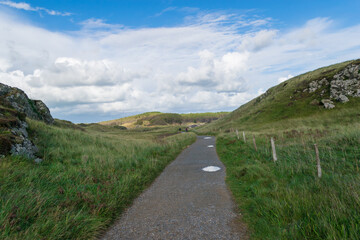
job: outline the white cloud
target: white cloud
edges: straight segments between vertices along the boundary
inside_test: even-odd
[[[0,1],[0,4],[6,5],[10,7],[17,8],[15,9],[20,9],[30,11],[36,11],[36,9],[32,8],[28,3],[22,2],[18,3],[10,1]]]
[[[0,1],[0,4],[10,7],[23,10],[29,11],[44,12],[50,15],[57,16],[70,16],[71,14],[72,13],[65,12],[61,12],[53,10],[51,10],[41,7],[33,7],[29,4],[24,2],[15,2],[7,0],[5,1]]]
[[[262,93],[266,89],[291,76],[329,64],[356,58],[360,55],[360,24],[339,29],[333,28],[333,22],[329,19],[319,18],[310,20],[302,26],[285,31],[269,27],[271,19],[256,19],[226,14],[200,15],[198,19],[188,18],[182,26],[171,27],[130,29],[120,25],[112,25],[98,19],[90,19],[82,23],[82,29],[77,32],[66,33],[52,32],[29,24],[0,12],[0,82],[21,88],[35,99],[41,99],[51,107],[52,112],[55,116],[67,116],[71,120],[75,114],[86,114],[86,116],[111,115],[115,113],[153,111],[199,112],[206,111],[232,110]]]
[[[273,29],[265,29],[267,30],[262,30],[255,32],[250,33],[244,36],[243,39],[239,48],[241,50],[245,50],[258,51],[272,44],[273,42],[277,36],[278,31]]]
[[[216,59],[214,54],[208,50],[204,50],[199,53],[200,59],[200,65],[198,68],[188,67],[187,71],[178,74],[177,81],[179,85],[188,86],[195,86],[218,92],[241,92],[246,90],[246,84],[245,79],[240,75],[247,69],[246,62],[248,57],[248,53],[230,52],[223,55],[220,59]]]
[[[138,73],[132,73],[118,64],[109,60],[87,61],[71,58],[62,57],[55,60],[54,65],[44,70],[36,69],[28,82],[30,86],[36,87],[41,86],[74,87],[77,86],[110,86],[120,84],[131,81],[136,78],[142,76]]]

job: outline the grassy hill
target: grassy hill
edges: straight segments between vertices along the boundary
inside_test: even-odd
[[[210,113],[212,112],[204,113],[194,113],[184,114],[170,113],[153,112],[149,112],[136,115],[108,121],[98,123],[102,125],[115,126],[123,126],[127,128],[144,127],[164,126],[173,125],[183,125],[187,126],[194,125],[200,125],[211,122],[225,116],[228,112],[224,112]]]
[[[343,91],[350,84],[354,84],[355,88],[349,92],[350,95],[360,91],[359,76],[355,79],[346,73],[348,68],[360,64],[359,59],[322,68],[300,75],[269,89],[266,93],[245,104],[218,121],[199,127],[196,131],[203,134],[208,133],[217,135],[217,153],[227,169],[227,183],[233,194],[243,218],[251,231],[251,239],[360,239],[360,189],[359,185],[360,179],[360,98],[348,96],[348,102],[342,102],[333,97],[336,91]],[[323,175],[318,177],[316,156],[314,143],[317,147]],[[325,78],[329,82],[337,78],[339,73],[345,73],[345,78],[338,82],[318,85]],[[278,161],[273,161],[272,150],[270,142],[271,136],[275,141]],[[320,102],[325,98],[333,101],[335,108],[327,109]],[[238,138],[234,129],[242,132]],[[243,141],[242,130],[246,135]]]
[[[330,85],[323,86],[313,92],[306,91],[309,87],[310,83],[314,81],[320,81],[325,78],[329,80],[333,79],[333,76],[344,69],[348,66],[354,64],[359,64],[360,60],[354,60],[341,63],[322,68],[297,76],[279,84],[269,89],[262,95],[241,106],[237,109],[216,122],[200,127],[198,131],[203,133],[208,132],[214,132],[220,130],[226,131],[232,128],[238,128],[239,130],[256,131],[263,129],[274,128],[285,129],[304,126],[310,126],[337,123],[345,124],[350,123],[357,117],[360,109],[360,98],[350,98],[350,102],[342,103],[334,101],[336,107],[333,109],[326,109],[320,103],[322,99],[328,99],[330,96]]]

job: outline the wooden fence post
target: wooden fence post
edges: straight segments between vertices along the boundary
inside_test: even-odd
[[[255,137],[253,134],[253,142],[255,150],[257,151],[257,147]]]
[[[245,132],[243,130],[243,138],[245,144],[246,142]]]
[[[237,138],[239,141],[239,133],[237,128],[236,131]]]
[[[271,144],[273,156],[273,161],[276,162],[277,161],[277,157],[276,152],[275,143],[273,137],[271,137]]]
[[[322,171],[320,163],[319,152],[317,145],[318,144],[314,144],[316,156],[317,164],[317,168],[318,176],[320,179],[322,175]]]

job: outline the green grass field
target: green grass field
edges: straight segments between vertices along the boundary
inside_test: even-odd
[[[325,130],[316,130],[290,131],[267,134],[255,134],[258,151],[255,151],[252,139],[252,134],[248,134],[248,138],[246,144],[232,133],[220,135],[217,141],[217,150],[220,157],[227,169],[227,183],[233,193],[244,218],[251,231],[252,239],[360,239],[360,188],[359,184],[360,178],[359,166],[360,162],[360,136],[359,123],[348,128]],[[314,145],[315,142],[319,147],[322,170],[322,177],[318,179]],[[269,136],[276,137],[277,163],[273,162]]]
[[[161,172],[184,148],[196,140],[194,133],[177,134],[177,128],[159,128],[151,130],[124,131],[113,127],[102,126],[97,124],[81,127],[62,121],[57,121],[54,127],[40,122],[29,120],[31,134],[39,149],[44,162],[37,164],[32,160],[19,157],[7,157],[0,159],[0,239],[93,239],[109,226],[121,213]]]

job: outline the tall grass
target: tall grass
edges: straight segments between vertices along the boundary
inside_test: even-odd
[[[335,133],[311,130],[282,132],[272,133],[276,138],[278,160],[275,164],[272,159],[269,135],[256,135],[258,151],[255,151],[251,141],[244,143],[235,139],[235,134],[224,134],[219,137],[217,143],[218,154],[227,168],[227,182],[252,232],[252,239],[360,239],[360,176],[359,167],[360,149],[360,129],[343,127]],[[320,180],[317,176],[315,153],[313,145],[315,141],[319,147],[323,174]]]
[[[109,226],[132,201],[136,197],[158,176],[167,164],[185,147],[195,141],[195,135],[191,133],[158,138],[160,133],[126,132],[109,127],[100,130],[88,128],[84,131],[61,127],[49,126],[37,121],[29,121],[32,135],[35,139],[43,159],[39,165],[30,160],[20,157],[7,157],[0,160],[0,239],[93,239]]]

